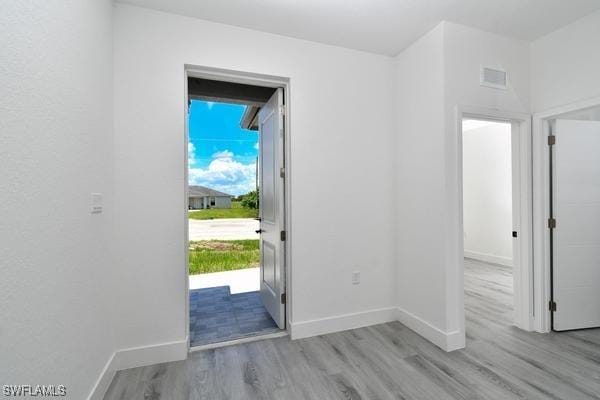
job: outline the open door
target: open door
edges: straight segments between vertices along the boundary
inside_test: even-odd
[[[555,309],[553,317],[553,329],[559,331],[596,327],[600,326],[600,156],[600,121],[556,120],[554,132],[555,142],[551,147],[552,199],[552,211],[550,226],[554,226],[552,233],[553,262],[552,267],[552,283],[553,303],[550,307]]]
[[[285,236],[284,207],[284,176],[283,172],[284,162],[283,156],[284,152],[283,89],[277,89],[271,98],[261,109],[258,116],[258,122],[260,138],[259,186],[260,226],[260,248],[261,252],[260,269],[260,291],[262,303],[281,330],[285,328],[285,248],[284,244]]]

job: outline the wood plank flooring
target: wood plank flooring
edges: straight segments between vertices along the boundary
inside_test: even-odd
[[[527,333],[512,327],[512,278],[510,269],[466,259],[465,270],[467,348],[447,354],[397,322],[294,341],[286,337],[192,353],[188,360],[122,371],[117,374],[104,400],[178,399],[275,399],[279,400],[334,399],[414,399],[418,400],[469,399],[558,399],[571,400],[600,399],[600,329],[546,334]]]

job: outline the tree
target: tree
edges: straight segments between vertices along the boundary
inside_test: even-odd
[[[258,190],[254,190],[242,196],[241,203],[241,204],[243,208],[252,209],[258,209],[259,205],[259,201]]]

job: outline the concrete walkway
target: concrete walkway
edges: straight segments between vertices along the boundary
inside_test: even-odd
[[[260,275],[259,268],[248,268],[239,270],[193,275],[189,275],[189,288],[190,290],[223,286],[229,286],[232,294],[258,291],[260,288]]]
[[[259,239],[259,235],[255,231],[259,229],[259,221],[249,218],[239,218],[237,219],[227,219],[199,220],[189,219],[189,240],[193,241],[200,240],[232,240],[255,239]]]

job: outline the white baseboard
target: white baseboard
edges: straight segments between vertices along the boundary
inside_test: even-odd
[[[104,396],[114,377],[116,371],[111,368],[111,366],[115,356],[115,353],[113,353],[105,365],[89,396],[88,395],[88,400],[103,400]]]
[[[144,346],[120,350],[116,352],[113,361],[112,366],[116,371],[126,369],[174,361],[183,360],[187,358],[188,350],[188,339],[181,341],[171,342],[148,346]]]
[[[407,327],[414,331],[442,349],[449,352],[455,350],[460,349],[465,347],[465,334],[458,331],[446,332],[434,326],[417,316],[399,307],[397,309],[397,320]]]
[[[88,400],[102,400],[116,372],[120,370],[186,359],[188,354],[188,337],[182,341],[171,342],[154,345],[118,350],[110,357],[101,374],[88,397]]]
[[[485,253],[474,251],[468,250],[464,250],[464,257],[482,261],[501,265],[505,266],[509,266],[509,267],[513,265],[511,257],[507,257],[501,256]]]
[[[340,315],[326,318],[297,322],[290,322],[290,335],[292,340],[325,334],[363,327],[383,323],[394,321],[396,320],[396,309],[393,307],[385,308],[349,314]]]

